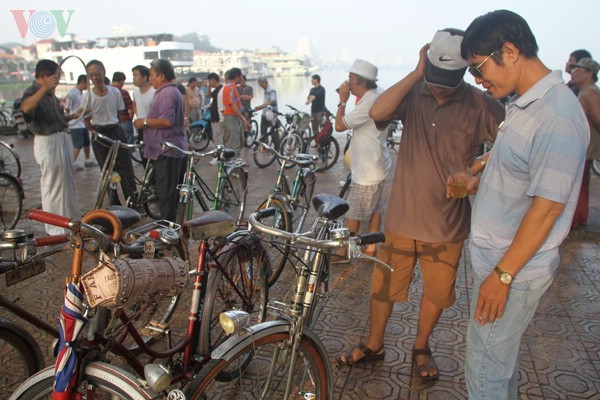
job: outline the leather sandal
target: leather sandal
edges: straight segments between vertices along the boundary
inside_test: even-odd
[[[415,367],[420,378],[426,381],[431,381],[439,379],[439,370],[433,358],[432,353],[429,347],[428,347],[424,349],[413,349],[412,352],[413,363]],[[429,356],[429,361],[424,364],[418,366],[416,358],[418,356]],[[436,370],[436,373],[433,375],[421,375],[426,370],[431,368]]]
[[[380,348],[374,351],[365,345],[367,344],[361,342],[356,346],[353,347],[349,350],[344,352],[336,357],[336,360],[339,365],[354,365],[367,362],[372,361],[384,360],[385,356],[385,352],[383,343]],[[357,359],[353,359],[352,355],[357,348],[361,352],[363,356]],[[343,357],[345,360],[342,359],[342,355]]]

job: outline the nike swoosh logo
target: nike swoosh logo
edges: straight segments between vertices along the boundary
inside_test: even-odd
[[[439,61],[443,62],[452,61],[452,58],[444,57],[445,56],[440,56],[439,59]]]

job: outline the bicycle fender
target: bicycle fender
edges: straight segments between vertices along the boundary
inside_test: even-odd
[[[211,354],[211,359],[220,359],[229,360],[235,356],[241,350],[255,341],[270,335],[289,332],[291,328],[291,323],[284,320],[278,320],[265,322],[243,329],[241,329],[216,348]],[[329,399],[333,393],[333,374],[329,360],[329,356],[324,345],[317,335],[305,326],[302,331],[302,335],[308,337],[315,345],[318,350],[320,356],[325,362],[328,386]]]

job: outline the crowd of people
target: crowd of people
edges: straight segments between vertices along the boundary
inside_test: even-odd
[[[600,91],[596,83],[600,66],[585,49],[571,53],[566,68],[572,79],[565,85],[559,71],[550,71],[538,57],[538,43],[524,18],[510,11],[499,10],[478,17],[464,30],[449,28],[436,31],[431,42],[421,48],[416,68],[386,90],[377,84],[378,68],[367,60],[357,59],[350,68],[348,79],[339,85],[335,125],[337,132],[352,129],[351,162],[353,188],[345,224],[354,233],[366,222],[369,231],[385,230],[386,240],[379,248],[368,246],[363,251],[394,267],[394,272],[375,266],[372,278],[368,339],[336,356],[339,365],[348,365],[385,359],[384,333],[395,303],[406,301],[417,262],[421,270],[423,289],[412,359],[420,378],[433,381],[440,376],[429,341],[444,310],[456,302],[455,282],[464,244],[468,246],[475,279],[468,326],[465,365],[466,383],[470,398],[517,399],[518,357],[521,338],[559,265],[559,246],[570,230],[587,223],[590,161],[600,156]],[[261,105],[250,106],[255,96],[240,68],[229,69],[224,85],[216,72],[208,75],[205,82],[190,78],[185,89],[176,83],[173,65],[166,59],[133,68],[133,100],[122,88],[125,76],[115,72],[110,86],[103,63],[94,59],[87,64],[87,72],[69,94],[63,110],[54,92],[59,80],[57,63],[42,59],[36,66],[35,82],[23,95],[22,109],[35,136],[34,153],[41,170],[42,208],[71,218],[80,216],[74,185],[74,162],[83,147],[86,166],[91,166],[89,131],[131,143],[130,124],[144,140],[144,157],[154,163],[162,217],[173,220],[177,204],[176,183],[181,181],[184,165],[181,154],[161,151],[160,143],[165,140],[187,149],[185,128],[210,110],[214,141],[234,149],[239,156],[252,111],[261,111],[261,131],[263,135],[278,109],[277,93],[265,77],[257,79],[264,96]],[[325,107],[325,90],[316,74],[305,104],[311,104],[312,130],[318,132]],[[385,127],[393,120],[402,121],[403,131],[395,169],[385,146]],[[127,198],[135,193],[130,153],[124,149],[118,153],[117,169],[122,171],[122,190]],[[457,165],[467,173],[466,190],[475,199],[453,193],[451,171]],[[105,162],[107,149],[92,139],[92,148],[100,166]],[[485,92],[463,81],[468,70]],[[482,143],[494,142],[492,151],[476,157]],[[349,262],[346,253],[337,253],[332,262]],[[357,99],[353,111],[345,112],[351,95]]]

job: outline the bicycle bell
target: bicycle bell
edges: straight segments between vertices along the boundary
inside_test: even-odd
[[[347,227],[344,227],[340,228],[336,228],[331,230],[330,233],[330,238],[333,240],[348,239],[350,236],[350,231]]]

